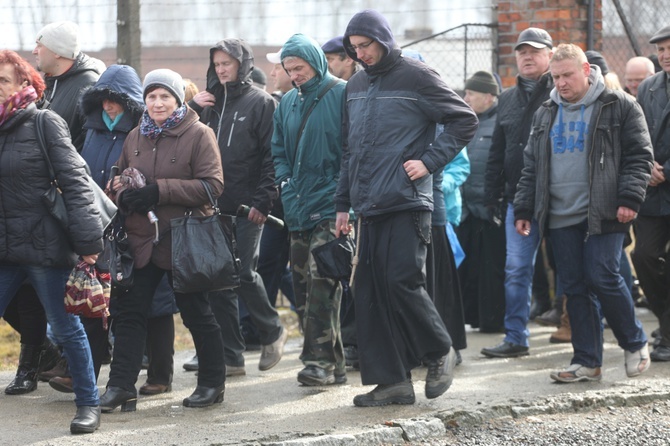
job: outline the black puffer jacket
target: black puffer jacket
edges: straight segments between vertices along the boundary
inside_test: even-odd
[[[638,212],[644,199],[651,172],[653,157],[650,138],[641,108],[632,97],[623,92],[606,89],[596,100],[589,125],[589,179],[588,232],[593,235],[627,231],[632,223],[620,223],[617,219],[617,208],[623,206]],[[559,106],[552,100],[547,100],[536,113],[532,125],[532,131],[524,156],[525,163],[514,201],[515,220],[537,220],[541,231],[545,226],[550,207],[549,174],[552,146],[550,139],[551,130]]]
[[[92,58],[81,52],[68,71],[58,76],[45,76],[46,87],[42,101],[38,104],[38,108],[47,108],[56,112],[65,120],[69,128],[73,144],[78,152],[82,150],[86,132],[83,128],[84,118],[79,109],[79,100],[85,91],[96,83],[104,69],[104,65],[101,61]]]
[[[553,84],[550,74],[546,73],[541,78],[530,98],[523,90],[517,77],[517,85],[503,92],[499,98],[498,114],[494,131],[487,165],[485,191],[486,196],[485,201],[486,206],[498,206],[501,198],[512,204],[523,166],[523,152],[529,137],[533,115],[543,102],[547,100]]]
[[[239,205],[243,204],[254,207],[264,214],[268,214],[277,195],[271,149],[271,140],[273,129],[273,115],[277,103],[268,93],[252,85],[251,76],[254,58],[251,48],[245,41],[238,39],[224,39],[210,49],[210,63],[207,75],[207,90],[216,97],[215,107],[201,107],[192,100],[189,104],[200,116],[200,120],[214,130],[221,153],[225,182],[224,190],[218,201],[222,211],[226,213],[234,213]],[[240,62],[237,80],[222,85],[217,76],[211,59],[217,50],[223,51]]]
[[[91,255],[102,251],[102,229],[98,211],[93,205],[94,198],[87,178],[85,162],[72,146],[66,123],[55,113],[49,110],[44,123],[44,133],[48,146],[47,150],[67,207],[69,219],[69,229],[66,233],[42,203],[41,196],[51,187],[48,168],[37,141],[35,130],[36,106],[32,105],[18,112],[0,127],[0,264],[21,264],[54,267],[73,267],[78,255]]]

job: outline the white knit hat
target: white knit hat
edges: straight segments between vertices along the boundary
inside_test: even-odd
[[[36,41],[44,46],[56,54],[67,59],[76,59],[80,52],[79,37],[79,28],[77,24],[69,21],[61,21],[48,24],[42,28],[38,34]]]
[[[185,87],[181,75],[169,69],[157,69],[150,72],[145,76],[143,86],[143,98],[145,99],[151,87],[161,87],[167,89],[177,100],[179,106],[183,106],[185,95]]]

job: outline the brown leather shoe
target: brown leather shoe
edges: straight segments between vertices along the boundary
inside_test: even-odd
[[[560,319],[561,323],[558,329],[551,335],[549,339],[550,343],[571,343],[571,327],[567,310],[566,306],[567,298],[564,298],[563,312]]]
[[[147,382],[141,386],[138,392],[143,395],[155,395],[163,393],[171,392],[171,385],[153,384]]]
[[[49,380],[49,385],[54,389],[60,392],[67,393],[73,393],[72,377],[59,377],[57,376]]]
[[[56,364],[52,369],[38,373],[38,377],[40,381],[46,382],[50,381],[54,377],[70,377],[67,361],[63,356]]]

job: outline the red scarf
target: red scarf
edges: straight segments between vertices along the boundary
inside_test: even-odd
[[[10,96],[4,103],[0,105],[0,127],[15,114],[18,110],[25,109],[30,103],[34,103],[37,99],[37,94],[33,86],[30,85],[25,87],[20,91]]]

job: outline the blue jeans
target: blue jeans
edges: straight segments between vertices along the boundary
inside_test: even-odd
[[[541,241],[538,223],[533,219],[529,236],[522,236],[517,233],[515,227],[513,205],[509,203],[505,221],[506,243],[505,286],[505,299],[506,307],[504,324],[506,333],[505,341],[528,347],[529,331],[527,327],[529,319],[535,258]]]
[[[587,224],[584,222],[577,225],[551,230],[551,242],[553,247],[558,275],[568,300],[567,309],[572,330],[572,342],[574,353],[571,363],[593,368],[602,366],[603,344],[603,330],[601,312],[607,320],[620,347],[630,352],[638,351],[646,345],[647,339],[640,322],[635,317],[632,296],[620,273],[620,262],[624,233],[589,235],[587,240]]]
[[[72,269],[22,265],[8,265],[0,267],[0,313],[4,313],[5,309],[25,279],[29,280],[35,289],[46,314],[47,318],[56,341],[63,349],[73,381],[73,388],[75,395],[75,402],[77,406],[99,406],[99,397],[90,348],[85,331],[78,317],[66,313],[64,305],[65,284]]]

